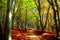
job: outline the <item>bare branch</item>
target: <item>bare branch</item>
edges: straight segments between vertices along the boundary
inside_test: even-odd
[[[47,0],[51,6],[52,5],[54,4],[52,3],[48,0]]]
[[[37,4],[36,0],[34,0],[35,3],[38,8],[38,2]]]
[[[42,30],[43,30],[43,32],[46,27],[48,19],[48,15],[50,7],[49,5],[49,7],[46,15],[46,19],[45,24]]]

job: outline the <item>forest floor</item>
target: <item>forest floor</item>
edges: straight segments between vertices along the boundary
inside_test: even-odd
[[[56,36],[56,32],[52,31],[45,30],[45,32],[44,33],[40,33],[39,30],[27,28],[26,31],[24,28],[19,30],[15,27],[13,27],[12,32],[12,40],[52,40],[52,38]]]

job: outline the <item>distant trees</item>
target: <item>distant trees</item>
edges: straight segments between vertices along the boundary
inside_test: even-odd
[[[38,10],[39,20],[37,19],[37,21],[39,21],[39,26],[37,25],[37,28],[40,29],[41,26],[41,30],[43,26],[43,23],[42,23],[41,13],[40,12],[41,11],[41,3],[40,0],[34,0],[37,7],[37,10]],[[38,23],[38,22],[37,22]]]
[[[57,33],[57,37],[59,33],[59,29],[57,28],[60,28],[59,25],[60,27],[60,23],[59,19],[60,21],[59,14],[59,6],[57,0],[48,0],[46,1],[50,4],[47,6],[49,6],[46,16],[45,24],[44,25],[42,19],[43,21],[42,17],[41,12],[41,7],[42,3],[41,5],[41,0],[34,0],[37,7],[39,18],[39,20],[38,20],[40,24],[41,25],[37,28],[41,27],[42,28],[42,32],[46,27],[46,25],[50,25],[49,26],[53,29],[55,28]],[[51,21],[51,16],[50,16],[50,19],[47,19],[49,18],[48,14],[49,16],[50,14],[49,13],[50,6],[52,6],[53,14],[54,19],[53,17],[54,21],[54,23],[55,23],[53,28],[52,26],[50,21],[50,23],[48,22],[49,23],[47,24],[47,21],[49,21],[49,20]]]
[[[40,26],[36,25],[38,26],[38,30],[41,26],[42,31],[41,29],[42,33],[45,29],[47,24],[49,11],[50,7],[49,5],[48,10],[46,14],[46,20],[44,20],[45,22],[45,24],[43,24],[43,16],[41,14],[41,7],[42,3],[41,5],[41,0],[34,0],[37,7],[39,18],[39,20],[36,20],[39,22]],[[42,8],[42,10],[43,10],[43,9]]]

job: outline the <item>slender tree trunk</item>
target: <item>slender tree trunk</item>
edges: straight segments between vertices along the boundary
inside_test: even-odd
[[[57,37],[59,33],[58,32],[58,28],[57,21],[56,16],[57,18],[56,14],[57,15],[56,9],[53,7],[55,7],[54,4],[55,3],[56,5],[57,0],[54,0],[54,1],[53,3],[53,0],[52,0],[51,1],[51,2],[48,0],[47,0],[52,7],[54,14],[54,15],[55,27],[57,33]],[[57,6],[56,7],[58,10]]]
[[[43,32],[46,27],[48,19],[48,17],[50,6],[49,7],[46,15],[46,19],[44,27],[43,26],[42,30]]]
[[[41,9],[40,0],[38,0],[38,7],[37,5],[39,14],[40,21],[39,21],[41,28],[41,30],[43,26],[41,18],[41,12],[40,14]],[[39,28],[40,28],[40,27],[39,26]]]
[[[26,5],[26,10],[25,21],[25,31],[27,27],[27,7]]]
[[[2,20],[2,16],[3,16],[1,12],[2,10],[2,0],[0,0],[0,36],[0,40],[3,40],[3,35],[2,28],[2,24],[1,26],[2,21],[1,20]]]
[[[59,27],[60,29],[60,23],[59,12],[59,7],[57,1],[58,0],[55,0],[55,3],[57,8],[56,13],[57,11],[58,21],[58,35],[60,31]]]
[[[1,21],[0,22],[0,40],[3,40],[3,36],[4,38],[2,30]]]
[[[56,8],[57,8],[56,12],[57,14],[55,15],[58,15],[58,19],[57,28],[58,26],[57,32],[57,36],[59,36],[59,27],[60,29],[59,25],[60,27],[59,23],[60,25],[59,16],[59,12],[58,7],[59,9],[58,5],[57,0],[55,0]]]

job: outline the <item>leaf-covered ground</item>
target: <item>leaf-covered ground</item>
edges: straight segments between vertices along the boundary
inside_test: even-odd
[[[27,28],[26,30],[23,28],[19,30],[15,27],[17,26],[14,26],[12,32],[12,40],[54,40],[55,35],[56,37],[56,32],[52,31],[45,30],[45,32],[43,33],[38,30],[34,29]]]

